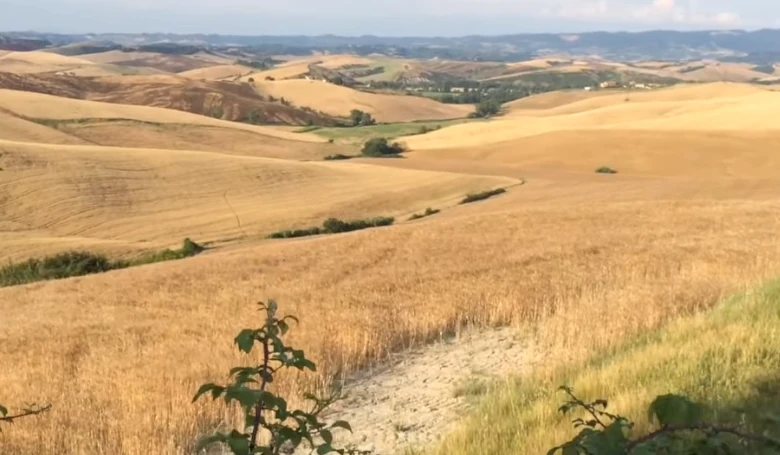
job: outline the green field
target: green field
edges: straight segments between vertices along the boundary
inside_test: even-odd
[[[373,138],[377,138],[381,137],[389,139],[395,139],[400,137],[421,134],[424,128],[430,130],[434,130],[466,122],[480,120],[460,119],[454,120],[399,123],[385,124],[357,127],[308,127],[297,130],[300,133],[313,133],[325,138],[344,143],[361,143]]]
[[[405,62],[406,61],[387,57],[372,58],[373,63],[369,66],[373,68],[380,67],[384,67],[384,72],[379,74],[358,78],[357,80],[361,82],[378,81],[392,81],[398,73],[404,72],[404,68]]]
[[[571,438],[574,434],[570,417],[564,417],[557,411],[564,397],[555,390],[560,385],[572,386],[577,394],[587,401],[599,398],[609,399],[609,411],[634,419],[639,433],[648,429],[647,405],[657,396],[669,393],[683,394],[705,405],[708,412],[707,421],[727,424],[744,421],[749,431],[759,434],[763,431],[773,431],[761,417],[780,408],[780,281],[727,300],[708,313],[683,319],[653,333],[643,335],[609,352],[596,353],[584,365],[501,386],[484,396],[482,405],[456,432],[446,437],[436,453],[453,455],[532,454],[546,453],[550,448]]]

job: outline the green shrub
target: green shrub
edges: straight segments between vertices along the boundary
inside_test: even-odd
[[[617,171],[609,167],[603,166],[601,167],[600,167],[595,171],[596,173],[607,174],[615,174],[618,172]]]
[[[201,385],[192,402],[209,395],[214,401],[221,398],[229,405],[234,403],[243,410],[245,425],[226,433],[218,432],[199,440],[197,453],[218,442],[235,455],[247,455],[254,454],[277,455],[296,452],[303,442],[309,449],[305,453],[352,455],[367,455],[371,452],[360,451],[355,448],[338,448],[334,446],[334,430],[338,428],[352,432],[350,424],[345,421],[337,421],[327,425],[319,419],[340,397],[337,392],[323,398],[304,393],[305,401],[312,403],[308,410],[288,408],[288,400],[276,394],[270,386],[275,382],[275,375],[284,370],[316,372],[316,364],[306,358],[304,351],[287,346],[283,340],[289,329],[289,324],[298,321],[293,316],[277,317],[277,304],[273,301],[258,304],[266,316],[262,327],[242,330],[233,340],[241,353],[248,355],[255,353],[250,359],[260,359],[251,366],[240,366],[230,370],[230,383],[223,386],[212,383]],[[258,436],[262,437],[262,442],[258,441]]]
[[[20,285],[35,282],[81,276],[158,262],[181,259],[199,254],[204,248],[188,238],[183,241],[182,248],[175,250],[168,249],[145,255],[130,261],[122,260],[111,261],[104,256],[82,251],[71,251],[40,259],[32,259],[0,268],[0,287]]]
[[[386,138],[374,138],[367,141],[364,145],[361,152],[363,156],[374,157],[381,157],[398,156],[404,151],[402,145],[397,142],[390,144]]]
[[[286,230],[273,233],[268,236],[268,238],[273,239],[279,239],[294,238],[310,236],[319,235],[323,233],[320,227],[313,227],[311,228],[295,230]]]
[[[197,255],[206,249],[188,238],[186,238],[183,243],[181,248],[176,250],[167,249],[157,252],[145,255],[128,262],[124,263],[116,261],[114,268],[121,268],[135,266],[182,259]]]
[[[105,256],[79,251],[71,251],[40,259],[30,259],[24,262],[8,265],[0,269],[0,287],[19,285],[33,282],[73,277],[105,272],[112,269],[112,264]]]
[[[335,154],[333,155],[329,155],[324,158],[324,160],[328,161],[335,160],[348,160],[354,157],[346,155],[340,154]]]
[[[325,221],[321,227],[313,227],[305,229],[293,230],[286,230],[273,233],[266,237],[270,239],[279,239],[303,237],[325,234],[333,234],[349,232],[376,227],[392,225],[396,219],[389,217],[378,217],[374,218],[361,220],[345,221],[335,218],[330,218]]]
[[[408,219],[411,221],[415,220],[434,215],[440,213],[440,210],[436,209],[428,208],[422,213],[418,214],[414,214]]]
[[[468,194],[459,204],[466,204],[475,202],[485,200],[498,195],[502,194],[506,192],[506,190],[502,188],[481,192],[480,193]]]

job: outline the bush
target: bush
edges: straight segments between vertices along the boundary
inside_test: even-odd
[[[485,200],[498,195],[502,194],[506,192],[506,190],[500,187],[499,189],[481,192],[480,193],[468,194],[459,204],[465,204]]]
[[[86,252],[74,251],[62,253],[41,259],[30,259],[24,262],[16,264],[10,264],[0,269],[0,287],[20,285],[34,282],[89,275],[141,265],[165,261],[182,259],[196,255],[204,251],[204,247],[187,238],[180,249],[176,250],[167,249],[162,251],[145,255],[130,261],[121,260],[111,261],[104,256]]]
[[[325,234],[333,234],[342,233],[366,229],[376,227],[392,225],[396,219],[390,217],[379,217],[369,219],[349,221],[345,221],[335,218],[330,218],[325,221],[321,227],[313,227],[305,229],[293,230],[286,230],[273,233],[266,237],[270,239],[279,239],[303,237]]]
[[[396,157],[403,153],[403,146],[397,142],[390,144],[386,138],[373,138],[365,143],[361,151],[362,155],[370,157]]]
[[[86,252],[71,251],[40,259],[30,259],[24,262],[16,264],[10,264],[0,269],[0,287],[26,284],[32,282],[66,278],[105,272],[112,269],[112,263],[104,256]]]
[[[486,100],[479,103],[476,108],[475,112],[470,115],[471,118],[487,118],[496,115],[500,112],[501,108],[501,104],[497,101],[491,100]]]
[[[376,217],[378,218],[352,221],[344,221],[334,218],[330,218],[323,223],[323,232],[327,234],[331,234],[348,232],[382,226],[388,226],[394,224],[394,218],[390,217]]]
[[[601,167],[600,167],[595,171],[596,173],[607,174],[615,174],[618,172],[617,171],[609,167],[603,166]]]
[[[346,155],[340,154],[335,154],[333,155],[329,155],[324,158],[324,160],[328,161],[333,160],[348,160],[354,157]]]
[[[332,138],[330,138],[329,140],[328,138],[328,143],[331,144],[332,144],[336,141]]]
[[[437,209],[427,208],[423,213],[417,214],[412,215],[409,219],[411,221],[415,220],[434,215],[440,213],[440,210]]]
[[[273,239],[277,239],[294,238],[310,236],[319,235],[323,233],[320,227],[313,227],[312,228],[295,230],[288,230],[276,232],[269,235],[268,238]]]

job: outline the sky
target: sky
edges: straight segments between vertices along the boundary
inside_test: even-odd
[[[726,29],[751,29],[780,27],[780,3],[776,0],[391,0],[59,0],[0,0],[0,31],[37,31],[62,33],[141,32],[208,33],[247,35],[316,35],[320,34],[402,36],[459,36],[473,34],[491,35],[517,33],[607,31]]]

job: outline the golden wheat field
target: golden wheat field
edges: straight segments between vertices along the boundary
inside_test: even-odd
[[[504,116],[485,122],[462,124],[403,139],[409,149],[404,158],[320,162],[329,145],[313,135],[233,123],[166,109],[119,105],[0,90],[0,260],[28,258],[78,248],[121,257],[177,245],[184,236],[215,247],[198,257],[88,276],[0,289],[0,360],[0,403],[16,407],[33,400],[54,405],[43,417],[18,422],[0,433],[0,446],[9,453],[168,455],[193,453],[196,439],[237,418],[234,410],[191,400],[200,383],[225,380],[226,371],[240,362],[231,340],[241,328],[260,325],[255,301],[277,298],[282,311],[301,318],[288,339],[318,362],[318,375],[282,377],[275,387],[283,393],[318,388],[405,350],[465,329],[505,325],[528,327],[552,365],[576,360],[685,315],[709,308],[727,295],[780,273],[780,183],[776,182],[779,94],[744,85],[714,84],[640,93],[589,96],[573,93],[542,95],[510,104]],[[384,97],[308,81],[257,82],[258,88],[301,105],[345,114],[352,108],[367,110],[383,121],[466,116],[462,106],[433,105],[414,97]],[[353,233],[286,240],[264,240],[270,231],[314,225],[329,217],[358,218],[395,215],[396,225]],[[501,187],[508,193],[479,203],[458,205],[464,194]],[[431,206],[442,213],[416,221],[405,220]],[[598,166],[615,167],[617,175],[595,174]]]
[[[303,106],[338,116],[347,116],[352,109],[359,109],[372,114],[379,122],[404,122],[420,120],[431,120],[450,119],[466,117],[474,108],[470,106],[445,104],[426,98],[368,93],[320,81],[302,80],[267,81],[256,79],[255,85],[260,93],[286,99],[298,106]]]

